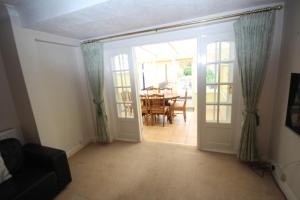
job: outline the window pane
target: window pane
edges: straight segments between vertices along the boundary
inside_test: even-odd
[[[126,114],[127,118],[133,118],[134,117],[133,106],[132,104],[124,104],[126,110]]]
[[[130,86],[131,85],[130,82],[130,75],[129,71],[124,71],[123,74],[123,86]]]
[[[123,100],[123,92],[122,88],[115,88],[115,94],[117,103],[118,102],[122,102]]]
[[[218,85],[207,85],[206,88],[206,103],[217,103],[218,101]]]
[[[232,83],[233,81],[233,64],[227,63],[222,63],[220,66],[220,82],[223,83]]]
[[[218,65],[216,64],[210,64],[206,66],[206,83],[217,83],[218,81]]]
[[[206,122],[217,122],[217,105],[206,105]]]
[[[112,66],[113,70],[125,70],[129,69],[128,60],[128,56],[125,54],[120,54],[122,55],[115,56],[113,57],[112,62]]]
[[[232,101],[232,85],[220,85],[220,103],[231,103]]]
[[[121,69],[125,70],[129,69],[128,60],[128,58],[127,54],[122,54],[121,56],[120,54],[121,65]]]
[[[114,86],[118,87],[122,86],[122,77],[121,72],[114,72],[113,75]]]
[[[120,70],[121,69],[120,66],[121,66],[120,63],[119,56],[114,56],[112,60],[112,66],[113,70]]]
[[[226,61],[235,59],[234,58],[234,47],[233,42],[222,42],[221,45],[221,61]]]
[[[231,59],[231,46],[230,42],[221,42],[221,61],[226,61]]]
[[[231,106],[229,105],[220,105],[219,108],[219,122],[222,123],[231,123]]]
[[[121,94],[122,100],[124,102],[129,102],[130,101],[131,103],[132,99],[131,94],[131,89],[129,88],[123,88],[123,90]]]
[[[126,116],[126,112],[125,105],[123,104],[117,104],[118,117],[123,118],[127,117]]]
[[[133,111],[132,100],[130,77],[129,65],[128,56],[127,54],[121,54],[116,56],[112,57],[111,61],[113,72],[113,84],[115,88],[115,94],[118,117],[123,118],[133,118],[134,116]]]
[[[207,45],[207,60],[208,64],[210,62],[215,62],[217,61],[217,57],[218,51],[217,52],[218,43],[211,43]]]

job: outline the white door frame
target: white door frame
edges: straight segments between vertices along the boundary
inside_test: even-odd
[[[107,67],[111,66],[107,62],[107,56],[112,49],[116,50],[121,48],[129,50],[130,49],[132,56],[131,55],[134,72],[133,70],[134,82],[135,86],[139,85],[138,84],[137,79],[137,67],[135,63],[134,55],[133,50],[134,47],[144,45],[164,42],[168,41],[181,40],[195,38],[197,38],[199,42],[203,36],[211,34],[218,32],[224,32],[233,30],[233,21],[231,21],[218,24],[214,24],[182,30],[178,30],[170,32],[163,32],[152,35],[146,35],[138,37],[126,39],[105,43],[104,50],[105,66]],[[201,74],[199,69],[201,69],[201,58],[198,53],[197,63],[198,61],[197,74],[198,79],[197,84],[197,92],[198,96],[197,101],[197,109],[199,109],[200,102],[201,98],[199,98],[201,87],[199,84],[200,82]],[[140,102],[136,101],[136,106],[137,115],[139,119],[136,119],[140,125],[139,126],[140,134],[139,132],[138,140],[141,141],[143,136],[142,135],[142,124],[140,115],[139,106]],[[201,134],[199,126],[200,125],[199,120],[201,110],[198,110],[197,121],[198,148],[201,149],[201,143],[200,134]],[[114,138],[118,139],[116,127],[116,122],[111,123],[112,129],[114,133]],[[232,140],[234,144],[233,146],[237,146],[235,138],[238,137],[233,135]],[[239,127],[237,124],[235,129],[236,131]],[[240,89],[237,86],[235,90],[236,91]],[[135,87],[136,93],[139,88]],[[233,148],[229,153],[234,152]],[[239,105],[239,101],[235,103]],[[112,107],[109,104],[108,107]],[[214,151],[219,151],[218,149]]]
[[[106,82],[105,86],[105,92],[108,97],[107,98],[108,103],[106,103],[109,111],[110,111],[109,120],[112,123],[109,123],[109,128],[114,140],[120,140],[133,142],[137,142],[141,141],[140,132],[140,128],[139,111],[137,101],[137,91],[135,79],[136,76],[134,70],[134,66],[132,58],[132,53],[131,48],[112,48],[108,46],[103,46],[105,47],[104,56],[104,64],[106,69],[105,78]],[[132,103],[134,116],[133,118],[122,118],[118,117],[118,113],[116,105],[117,103],[115,93],[114,83],[113,78],[113,74],[111,62],[111,58],[121,54],[126,54],[128,57],[128,61],[130,77]]]
[[[234,154],[236,153],[236,142],[235,140],[237,132],[237,123],[239,123],[237,119],[237,113],[240,112],[239,100],[240,92],[238,85],[238,77],[236,61],[234,64],[233,79],[232,88],[233,92],[232,103],[231,120],[231,124],[207,123],[205,119],[206,83],[206,66],[205,62],[206,56],[206,46],[208,43],[224,41],[234,41],[234,34],[232,26],[228,26],[225,30],[224,28],[221,33],[216,31],[214,26],[212,30],[206,29],[207,33],[203,32],[201,36],[198,40],[198,55],[199,59],[198,68],[198,110],[198,148],[202,150]],[[209,134],[216,135],[219,131],[220,137],[214,141],[211,139]],[[228,139],[221,139],[222,136]]]

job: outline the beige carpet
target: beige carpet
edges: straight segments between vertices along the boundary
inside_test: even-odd
[[[55,200],[115,200],[119,199],[130,200],[187,200],[191,199],[204,200],[271,200],[284,199],[284,197],[277,187],[272,178],[269,174],[262,178],[258,176],[246,166],[237,161],[234,156],[215,153],[211,153],[198,151],[195,147],[191,147],[169,144],[146,142],[135,144],[118,142],[113,144],[105,146],[94,144],[88,146],[70,159],[70,165],[72,173],[73,181]]]

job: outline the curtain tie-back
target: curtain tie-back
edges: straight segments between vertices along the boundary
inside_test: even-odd
[[[255,109],[246,109],[243,111],[247,114],[257,114],[257,111],[259,110]]]
[[[102,112],[104,108],[103,109],[104,105],[104,100],[102,99],[103,100],[99,100],[93,99],[93,103],[94,103],[96,107],[97,113],[98,116],[104,116],[105,118],[106,119],[107,119],[107,115],[105,114],[103,115],[103,112]]]
[[[260,117],[258,113],[258,110],[256,109],[245,109],[244,113],[247,115],[248,114],[250,114],[255,115],[256,121],[256,125],[259,126],[260,122]]]
[[[94,43],[81,44],[81,48],[84,60],[85,68],[86,68],[87,76],[89,83],[91,94],[93,98],[92,100],[94,105],[93,107],[95,110],[95,120],[96,130],[98,138],[101,143],[110,143],[110,139],[108,129],[108,122],[105,109],[105,101],[103,97],[104,85],[104,78],[105,74],[104,69],[103,46],[103,44],[99,42],[92,42]]]
[[[243,111],[244,117],[245,115],[242,131],[238,155],[239,159],[245,161],[258,161],[259,159],[256,137],[257,131],[257,127],[259,124],[259,117],[257,109],[257,104],[259,101],[260,95],[262,90],[265,77],[267,71],[268,61],[270,55],[272,40],[275,18],[275,11],[270,11],[268,12],[264,12],[248,15],[243,15],[234,23],[235,41],[237,60],[240,77],[243,96],[243,100],[246,110]]]
[[[104,102],[103,98],[102,100],[93,99],[93,103],[97,105],[100,105],[104,103]]]

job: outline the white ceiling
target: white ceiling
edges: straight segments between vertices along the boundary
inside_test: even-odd
[[[132,30],[185,20],[223,12],[283,1],[281,0],[0,0],[0,2],[14,5],[18,12],[23,25],[28,28],[43,31],[74,38],[83,39],[125,32]]]

